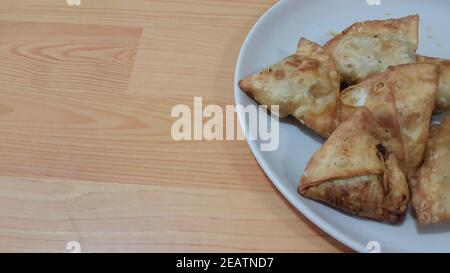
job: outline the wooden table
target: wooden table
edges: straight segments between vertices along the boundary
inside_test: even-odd
[[[82,252],[151,251],[301,252],[306,251],[336,252],[349,250],[322,232],[292,207],[275,189],[259,167],[244,141],[208,141],[174,142],[169,133],[174,120],[170,115],[172,107],[178,104],[193,105],[193,96],[202,96],[204,102],[222,105],[233,104],[233,73],[240,46],[254,22],[276,0],[81,0],[81,6],[70,6],[63,0],[1,0],[0,19],[0,246],[0,251],[39,251],[64,252],[68,241],[79,241]]]

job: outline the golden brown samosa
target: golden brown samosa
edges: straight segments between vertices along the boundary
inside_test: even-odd
[[[439,113],[447,111],[450,111],[450,60],[446,59],[436,58],[417,55],[417,61],[420,63],[433,63],[439,65],[440,74],[439,75],[439,88],[436,97],[434,112]]]
[[[400,220],[405,213],[409,199],[409,191],[405,176],[398,165],[395,155],[388,153],[373,132],[373,128],[377,127],[377,123],[372,113],[364,107],[355,112],[348,120],[344,121],[313,156],[308,163],[298,189],[302,196],[328,204],[344,211],[358,216],[393,222]]]
[[[402,168],[410,177],[422,161],[430,126],[430,120],[438,87],[439,76],[437,64],[409,64],[390,67],[387,71],[372,75],[358,84],[343,91],[340,99],[342,120],[346,118],[356,109],[363,106],[368,107],[374,114],[382,130],[377,130],[382,142],[390,152],[394,152],[401,162]]]
[[[329,136],[336,127],[338,123],[336,112],[340,85],[340,77],[335,64],[330,55],[320,46],[312,42],[302,38],[300,42],[296,53],[269,67],[261,72],[240,81],[239,85],[241,89],[261,104],[270,107],[272,105],[279,105],[279,117],[285,117],[292,115],[320,135],[325,137]]]
[[[375,133],[387,150],[394,153],[399,161],[404,163],[406,158],[405,149],[400,127],[400,122],[396,107],[394,95],[392,93],[388,79],[388,73],[377,73],[370,76],[359,83],[346,89],[341,93],[340,100],[341,109],[340,110],[341,120],[346,120],[359,108],[366,107],[372,112],[378,124],[374,129]],[[402,164],[402,168],[405,172],[407,169],[406,164]]]
[[[389,70],[389,81],[391,85],[395,101],[400,123],[400,127],[405,145],[406,157],[408,166],[411,170],[408,175],[421,165],[429,133],[430,123],[436,95],[438,89],[439,77],[438,66],[431,64],[411,64],[392,67]]]
[[[417,62],[415,53],[418,47],[418,34],[419,16],[415,15],[397,19],[381,20],[375,20],[356,23],[346,29],[341,33],[326,43],[325,47],[332,55],[342,76],[343,81],[349,84],[354,84],[373,73],[385,71],[390,66]]]
[[[417,214],[419,223],[427,224],[450,221],[450,117],[447,117],[441,124],[432,127],[427,145],[424,162],[416,178],[412,180],[412,204]]]

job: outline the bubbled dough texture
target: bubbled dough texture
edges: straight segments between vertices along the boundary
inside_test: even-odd
[[[413,205],[417,213],[419,221],[423,224],[427,224],[450,220],[450,116],[443,121],[441,125],[434,126],[431,130],[430,136],[427,147],[424,163],[418,174],[417,178],[413,180]]]
[[[328,42],[325,48],[330,51],[335,60],[345,82],[352,84],[361,80],[373,73],[385,71],[389,66],[396,65],[413,63],[417,62],[415,53],[418,46],[418,16],[409,16],[400,19],[380,20],[369,21],[356,23],[348,28],[341,34],[337,36]]]
[[[240,82],[240,88],[251,96],[262,105],[279,105],[279,116],[284,117],[291,115],[295,117],[301,122],[311,128],[317,133],[326,137],[337,127],[336,113],[340,82],[340,78],[334,62],[329,54],[325,53],[322,47],[309,41],[302,39],[296,54],[290,56],[260,72]]]

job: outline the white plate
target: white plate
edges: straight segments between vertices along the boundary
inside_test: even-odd
[[[446,0],[411,0],[405,1],[381,0],[381,5],[370,6],[367,2],[376,4],[377,0],[322,0],[318,1],[296,0],[281,0],[266,12],[251,30],[242,47],[237,64],[235,76],[235,96],[237,105],[256,104],[238,88],[238,80],[250,75],[291,54],[295,51],[298,40],[302,36],[322,44],[330,39],[330,32],[339,32],[354,22],[372,19],[384,19],[416,14],[420,14],[420,44],[418,52],[425,55],[450,58],[450,42],[448,31],[450,24],[450,3]],[[294,206],[319,227],[344,244],[359,252],[367,252],[367,244],[372,241],[379,242],[382,252],[450,252],[450,225],[448,224],[424,228],[417,225],[410,209],[404,222],[397,226],[349,216],[322,204],[305,199],[298,195],[296,189],[307,162],[311,156],[321,146],[321,140],[293,119],[280,120],[280,146],[275,152],[260,152],[260,141],[248,141],[253,154],[266,174],[280,191]],[[242,127],[246,126],[243,112],[238,112],[238,117]]]

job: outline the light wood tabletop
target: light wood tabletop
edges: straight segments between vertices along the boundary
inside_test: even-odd
[[[194,96],[201,96],[204,102],[223,106],[233,104],[233,74],[240,46],[256,21],[276,0],[81,0],[78,6],[76,0],[1,0],[0,25],[0,252],[65,252],[68,241],[79,241],[82,252],[219,252],[345,252],[350,250],[318,229],[287,202],[266,177],[251,153],[245,141],[174,141],[170,134],[172,123],[171,108],[179,103],[192,106]]]

